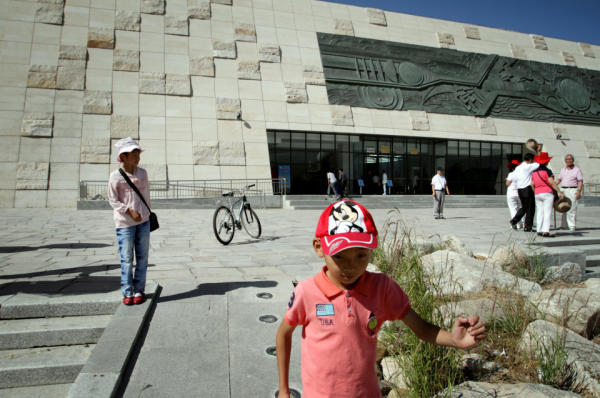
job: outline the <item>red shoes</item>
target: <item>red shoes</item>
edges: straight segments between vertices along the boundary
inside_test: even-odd
[[[140,304],[144,302],[145,300],[145,295],[142,291],[141,293],[136,293],[136,294],[133,298],[133,304]]]
[[[134,304],[134,298],[130,296],[127,296],[123,297],[123,304],[126,305],[130,305]]]

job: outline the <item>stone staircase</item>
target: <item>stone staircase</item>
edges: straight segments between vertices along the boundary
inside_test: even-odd
[[[433,200],[431,195],[353,195],[349,198],[362,204],[369,209],[391,209],[395,207],[404,208],[431,208],[433,204]],[[503,195],[450,195],[446,197],[444,206],[448,208],[498,208],[507,207],[506,202],[506,197]],[[319,209],[323,209],[335,199],[329,198],[325,195],[287,195],[284,204],[284,208],[290,208],[298,210]]]
[[[562,237],[558,237],[554,239],[542,242],[536,242],[536,245],[547,249],[560,259],[559,262],[569,261],[580,262],[576,259],[583,259],[585,266],[585,279],[590,278],[600,278],[600,238],[572,238],[566,239]],[[563,256],[560,254],[566,254]]]
[[[33,300],[21,300],[16,296],[4,302],[0,308],[0,396],[30,396],[59,397],[64,398],[88,359],[119,304],[118,295],[110,300],[88,301],[73,300],[69,297],[46,299],[46,303]]]
[[[150,280],[147,284],[147,300],[145,304],[128,307],[121,305],[121,294],[119,290],[104,293],[65,295],[25,294],[19,293],[0,301],[0,397],[33,397],[56,398],[92,396],[96,397],[113,396],[148,313],[159,286]]]

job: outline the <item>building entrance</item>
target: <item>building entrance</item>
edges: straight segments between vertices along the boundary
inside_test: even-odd
[[[325,194],[327,187],[326,175],[328,171],[345,170],[349,180],[347,191],[352,194],[382,194],[381,178],[384,171],[392,185],[387,192],[394,194],[429,194],[431,190],[430,181],[437,167],[444,167],[448,183],[453,194],[505,194],[506,163],[514,159],[522,160],[523,144],[495,142],[364,135],[305,132],[276,130],[267,132],[272,178],[284,177],[289,181],[288,190],[291,194]]]

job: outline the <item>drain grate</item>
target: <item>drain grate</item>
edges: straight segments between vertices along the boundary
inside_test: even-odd
[[[270,293],[266,292],[260,292],[256,294],[256,297],[263,299],[270,299],[274,296]]]
[[[276,347],[274,346],[268,346],[265,351],[268,355],[277,357],[276,356]]]
[[[276,316],[272,315],[263,315],[259,317],[259,321],[267,323],[273,323],[277,321],[278,319]]]
[[[290,397],[295,398],[301,398],[301,394],[297,391],[293,389],[290,389]],[[279,393],[279,391],[278,389],[275,393],[275,398],[277,398]]]

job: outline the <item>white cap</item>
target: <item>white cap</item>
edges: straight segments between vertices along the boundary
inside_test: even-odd
[[[144,149],[140,147],[138,143],[131,137],[127,137],[120,140],[115,143],[115,146],[117,150],[117,161],[121,162],[120,154],[125,153],[129,153],[136,149],[140,150],[143,153]]]

